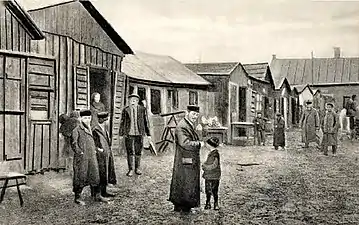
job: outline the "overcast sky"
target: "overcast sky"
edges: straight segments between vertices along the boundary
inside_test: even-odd
[[[314,51],[314,57],[332,57],[334,45],[342,48],[342,56],[359,56],[359,0],[337,1],[324,0],[318,1],[308,0],[172,0],[96,0],[92,2],[96,7],[113,26],[132,49],[157,54],[170,55],[183,62],[208,62],[239,61],[245,63],[270,61],[272,54],[276,54],[278,58],[295,57],[310,57],[310,52]],[[28,9],[34,8],[60,1],[56,0],[17,0]]]

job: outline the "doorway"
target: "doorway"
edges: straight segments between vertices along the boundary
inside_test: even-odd
[[[112,108],[111,105],[113,101],[112,78],[110,73],[108,70],[102,69],[90,68],[90,96],[92,96],[92,94],[96,92],[100,94],[101,95],[101,99],[100,100],[105,106],[106,110],[108,110],[108,111]],[[92,104],[92,98],[89,103]]]
[[[246,122],[246,109],[247,111],[246,102],[246,90],[248,90],[244,87],[239,87],[239,117],[239,121],[242,122]]]

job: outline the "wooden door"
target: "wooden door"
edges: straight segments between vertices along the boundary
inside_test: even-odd
[[[26,64],[25,66],[26,58],[15,57],[4,55],[0,55],[0,161],[7,161],[11,165],[11,169],[20,172],[23,168],[24,164],[23,159],[26,142],[26,119],[25,114],[26,110],[25,93],[25,81],[26,77],[25,74]]]
[[[26,155],[27,157],[27,172],[39,172],[53,168],[55,169],[58,158],[57,149],[58,151],[57,140],[58,136],[57,123],[57,114],[55,88],[55,61],[46,59],[35,59],[29,59],[28,65],[29,89],[28,99],[29,105],[29,147]]]

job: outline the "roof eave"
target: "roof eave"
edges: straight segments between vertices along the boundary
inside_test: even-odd
[[[12,1],[5,1],[5,5],[9,10],[13,12],[15,16],[19,19],[24,26],[24,29],[26,29],[33,40],[41,40],[45,38],[45,36],[43,33],[35,23],[32,19],[28,12],[21,7],[15,0],[10,0]]]

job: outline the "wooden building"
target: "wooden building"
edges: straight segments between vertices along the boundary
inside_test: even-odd
[[[209,95],[214,97],[209,99],[209,109],[213,109],[214,113],[219,119],[221,124],[226,127],[230,127],[232,122],[252,122],[256,112],[260,112],[264,113],[269,107],[268,101],[268,96],[271,89],[271,81],[266,79],[250,76],[246,71],[241,63],[237,62],[228,62],[226,63],[208,63],[186,64],[187,67],[208,81],[212,83],[212,85],[209,90]],[[228,128],[228,142],[230,142],[231,132]],[[246,135],[246,131],[242,131],[239,135],[244,136]]]
[[[206,116],[210,115],[208,107],[207,90],[210,83],[187,68],[183,64],[169,56],[159,55],[137,52],[136,55],[129,55],[124,58],[122,65],[122,71],[128,79],[128,88],[127,95],[135,92],[140,96],[142,104],[147,108],[151,127],[151,134],[155,142],[159,142],[166,123],[170,117],[164,117],[160,115],[164,114],[185,110],[188,104],[200,106],[201,115]],[[185,116],[183,114],[176,117]]]
[[[33,88],[37,83],[37,79],[42,76],[47,71],[50,83],[55,75],[55,71],[50,67],[45,69],[38,61],[44,62],[49,65],[53,65],[55,60],[51,57],[46,57],[30,53],[31,40],[40,40],[44,38],[44,35],[34,22],[26,11],[15,1],[0,1],[0,125],[0,163],[7,164],[6,168],[15,171],[22,172],[24,168],[28,168],[31,157],[31,144],[35,136],[30,132],[31,128],[31,116],[36,109],[40,107],[33,101],[33,97],[37,92]],[[49,143],[44,143],[41,154],[47,155],[50,147]],[[48,127],[44,127],[42,132],[51,133],[52,130]],[[49,98],[54,97],[50,94]]]
[[[99,92],[105,105],[110,113],[112,144],[113,148],[118,150],[120,145],[118,134],[121,112],[124,102],[124,75],[120,73],[122,60],[125,54],[133,54],[132,50],[89,1],[71,1],[28,11],[30,15],[46,36],[44,40],[31,42],[30,53],[44,55],[53,59],[51,60],[37,59],[33,64],[40,68],[31,72],[37,76],[29,80],[34,82],[29,91],[30,104],[32,104],[28,132],[31,137],[29,141],[26,167],[27,171],[37,171],[47,169],[62,168],[64,164],[62,148],[63,142],[58,132],[58,115],[76,110],[90,107],[90,95],[95,92]]]
[[[359,91],[359,57],[342,57],[339,48],[334,48],[334,57],[330,58],[299,58],[295,59],[277,58],[274,54],[271,64],[272,73],[274,77],[286,77],[291,85],[308,85],[313,89],[319,89],[324,93],[329,94],[333,94],[337,106],[341,109],[343,108],[345,103],[353,94],[357,94]]]

